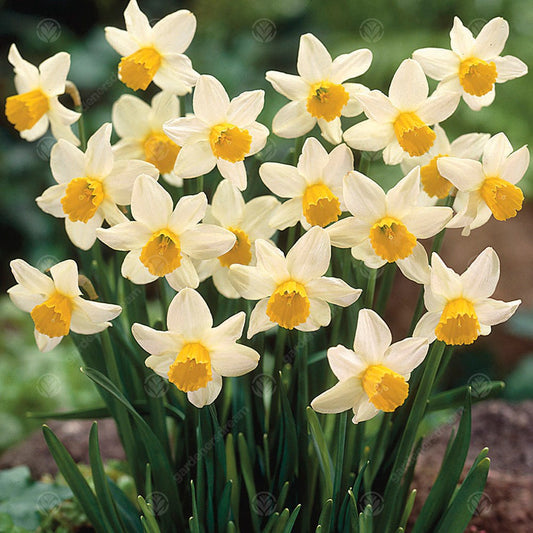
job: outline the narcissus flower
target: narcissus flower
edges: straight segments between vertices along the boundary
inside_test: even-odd
[[[112,124],[104,124],[88,141],[85,154],[68,141],[61,140],[52,148],[50,161],[52,173],[58,184],[47,189],[36,201],[42,210],[58,218],[64,218],[66,231],[73,244],[84,250],[90,249],[96,239],[96,229],[100,227],[105,219],[111,226],[128,220],[116,205],[129,205],[134,181],[142,173],[150,175],[153,180],[159,176],[156,168],[149,163],[137,160],[115,161],[110,142]]]
[[[350,247],[353,257],[363,261],[367,267],[376,269],[387,263],[395,262],[406,277],[418,283],[424,283],[427,279],[428,273],[427,255],[418,240],[431,237],[442,230],[453,214],[451,208],[436,206],[418,206],[418,199],[420,188],[419,167],[416,167],[395,186],[386,193],[377,183],[359,172],[352,171],[344,179],[344,200],[348,209],[353,216],[341,220],[326,228],[333,246],[344,248]]]
[[[462,234],[468,235],[471,229],[478,228],[487,222],[492,214],[496,220],[503,221],[515,216],[522,207],[524,196],[520,188],[515,185],[524,176],[529,164],[529,152],[526,145],[514,152],[510,143],[504,133],[499,133],[491,138],[485,145],[481,162],[475,160],[450,157],[438,159],[437,166],[439,173],[451,182],[459,190],[454,205],[457,215],[449,222],[448,227],[464,227]]]
[[[112,117],[114,129],[121,138],[113,147],[114,156],[118,159],[141,159],[155,165],[166,181],[175,186],[181,186],[183,181],[173,173],[174,164],[180,149],[163,131],[163,124],[172,118],[178,117],[180,113],[179,99],[173,94],[163,90],[154,96],[150,105],[133,95],[122,95],[113,106]]]
[[[413,58],[420,63],[426,75],[433,79],[440,81],[439,87],[460,94],[471,109],[478,110],[493,103],[495,95],[495,84],[504,82],[525,75],[528,71],[527,65],[514,56],[500,56],[509,34],[509,25],[503,18],[499,17],[490,20],[481,30],[475,39],[470,30],[464,26],[459,18],[455,16],[453,28],[450,32],[451,50],[436,48],[426,48],[418,50],[413,53]]]
[[[197,81],[198,73],[193,69],[190,59],[183,53],[192,41],[196,27],[196,17],[187,10],[179,10],[163,18],[151,27],[147,17],[138,7],[136,0],[131,0],[124,12],[126,31],[111,27],[105,27],[106,39],[115,50],[123,56],[118,67],[118,77],[125,85],[134,90],[145,90],[152,81],[160,88],[180,95],[189,93]]]
[[[174,172],[180,178],[191,178],[207,174],[216,166],[224,178],[229,179],[241,190],[245,189],[247,184],[246,169],[244,163],[245,158],[258,152],[264,147],[269,133],[268,129],[255,121],[264,106],[264,90],[246,91],[230,101],[221,83],[212,76],[202,75],[199,79],[193,95],[193,104],[194,116],[174,119],[164,125],[164,132],[177,144],[182,147],[177,157]]]
[[[365,86],[355,83],[345,83],[345,81],[362,75],[368,70],[372,60],[372,52],[367,49],[362,49],[338,56],[334,61],[324,45],[313,35],[309,33],[301,36],[297,64],[298,76],[275,71],[267,71],[266,78],[278,92],[292,101],[281,109],[274,118],[272,127],[275,134],[285,138],[294,138],[302,136],[308,132],[318,123],[323,137],[332,144],[339,144],[342,140],[341,116],[350,117],[359,115],[363,110],[356,97],[369,91]]]
[[[133,189],[131,203],[131,211],[134,221],[128,221],[106,229],[98,229],[97,234],[99,239],[114,250],[129,251],[124,260],[121,271],[123,276],[137,284],[145,284],[164,276],[175,290],[180,290],[185,287],[197,287],[199,283],[198,274],[191,259],[208,259],[217,257],[229,251],[235,243],[235,235],[226,229],[210,224],[199,224],[200,220],[204,217],[207,205],[207,198],[203,192],[194,195],[181,197],[173,210],[172,197],[151,176],[141,175],[136,180]]]
[[[420,156],[428,152],[435,142],[436,134],[429,126],[444,120],[454,112],[458,104],[459,95],[449,91],[442,90],[436,91],[428,97],[429,85],[420,65],[415,60],[407,59],[402,62],[395,74],[390,85],[388,98],[379,89],[357,96],[368,118],[345,131],[344,140],[350,146],[359,150],[376,151],[384,149],[383,158],[386,164],[394,165],[400,163],[405,156]]]
[[[262,180],[269,189],[280,197],[290,199],[281,205],[272,216],[271,223],[273,227],[280,229],[295,225],[299,220],[308,229],[312,224],[324,227],[338,219],[344,209],[342,189],[342,179],[347,172],[353,169],[353,156],[351,150],[344,144],[337,146],[329,155],[316,138],[308,138],[305,142],[297,167],[285,164],[269,162],[260,166],[259,173]]]
[[[373,418],[379,411],[392,412],[403,404],[409,393],[408,381],[412,371],[423,362],[428,350],[428,342],[426,338],[413,337],[391,344],[392,338],[390,330],[377,313],[368,309],[364,309],[359,312],[353,350],[348,349],[341,345],[329,348],[327,354],[330,366],[339,382],[330,389],[321,394],[311,402],[311,407],[321,413],[339,413],[352,408],[354,415],[352,421],[356,424]]]
[[[420,166],[421,184],[424,192],[430,197],[441,199],[447,197],[454,185],[438,172],[437,162],[440,158],[448,156],[478,160],[480,159],[485,144],[490,137],[490,134],[473,133],[462,135],[450,143],[444,129],[437,123],[434,128],[436,136],[435,142],[428,152],[422,156],[418,157],[407,157],[402,161],[401,166],[404,173],[408,172],[418,165]]]
[[[259,300],[251,314],[247,336],[250,338],[257,333],[268,330],[277,324],[286,329],[297,329],[303,331],[313,331],[329,324],[331,319],[331,312],[327,302],[345,307],[356,301],[361,294],[361,290],[352,288],[341,279],[329,277],[324,277],[329,265],[331,254],[330,240],[325,230],[316,225],[300,238],[285,256],[275,245],[260,239],[256,241],[257,266],[249,266],[234,264],[230,267],[230,279],[236,289],[244,299]]]
[[[28,141],[33,141],[44,135],[50,125],[52,133],[56,139],[65,139],[76,145],[80,142],[69,127],[79,119],[80,114],[65,107],[58,101],[58,96],[64,93],[66,80],[70,65],[70,55],[65,52],[58,53],[41,63],[38,68],[22,58],[15,44],[11,44],[7,60],[14,66],[15,78],[14,82],[18,95],[7,97],[5,109],[6,117],[20,133],[21,137]]]
[[[254,349],[235,342],[241,337],[245,321],[245,313],[241,312],[230,317],[217,327],[213,327],[213,319],[208,306],[198,292],[186,287],[176,295],[169,306],[167,317],[168,331],[158,331],[144,325],[136,323],[131,327],[133,335],[142,348],[151,354],[145,361],[146,366],[153,369],[157,374],[167,379],[181,390],[187,393],[188,400],[194,405],[199,408],[212,403],[221,391],[223,376],[240,376],[253,370],[257,366],[260,356]]]
[[[492,326],[509,320],[522,301],[503,302],[489,297],[494,293],[500,274],[499,258],[493,248],[486,248],[474,261],[461,276],[447,266],[435,252],[432,256],[430,282],[425,286],[424,301],[428,313],[422,316],[414,331],[414,335],[426,337],[431,342],[437,339],[449,345],[460,345],[471,344],[481,335],[489,335]]]
[[[227,298],[239,298],[240,296],[231,283],[229,277],[229,267],[233,264],[249,265],[255,263],[255,240],[260,239],[269,239],[275,231],[269,223],[272,214],[279,205],[279,201],[272,196],[265,196],[257,197],[246,203],[240,191],[228,180],[222,180],[213,196],[212,205],[208,207],[204,222],[223,227],[233,233],[236,238],[234,246],[227,252],[217,258],[201,261],[198,270],[201,281],[211,276],[218,291]]]
[[[11,269],[18,284],[8,289],[8,294],[15,305],[22,310],[30,313],[35,325],[34,335],[39,350],[45,352],[54,348],[71,331],[81,334],[93,334],[102,331],[111,325],[109,321],[117,317],[121,312],[121,307],[117,305],[90,301],[81,298],[81,292],[78,286],[78,269],[76,263],[72,260],[67,260],[56,264],[50,268],[51,278],[21,259],[17,259],[10,263]]]

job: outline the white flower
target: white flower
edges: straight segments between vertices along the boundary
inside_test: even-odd
[[[66,140],[61,140],[52,148],[50,161],[52,173],[58,184],[47,189],[36,201],[42,210],[58,218],[64,218],[66,231],[73,244],[84,250],[90,249],[96,239],[96,229],[100,227],[105,219],[111,226],[128,220],[116,205],[130,205],[133,184],[138,175],[145,173],[157,180],[158,173],[154,166],[146,162],[134,160],[115,162],[110,141],[112,124],[104,124],[88,141],[85,154]]]
[[[102,331],[111,325],[109,321],[117,317],[122,310],[120,306],[111,304],[89,301],[82,298],[78,285],[78,269],[76,263],[72,260],[67,260],[56,264],[50,268],[51,278],[30,265],[21,259],[17,259],[10,262],[11,270],[18,284],[9,289],[8,293],[12,301],[19,309],[30,313],[35,325],[34,335],[39,350],[44,352],[52,349],[71,331],[81,334],[93,334]]]
[[[427,255],[423,247],[417,240],[431,237],[442,230],[453,214],[450,207],[429,206],[425,207],[417,205],[420,188],[419,166],[415,168],[386,193],[377,183],[359,172],[352,171],[344,179],[344,200],[348,209],[353,216],[341,220],[326,228],[333,246],[344,248],[350,247],[353,257],[363,261],[367,267],[375,269],[379,268],[388,262],[395,262],[406,277],[418,283],[424,283],[429,275]]]
[[[295,138],[305,135],[318,123],[323,137],[332,144],[339,144],[342,140],[341,116],[352,117],[360,114],[362,109],[356,97],[369,90],[364,86],[356,83],[345,83],[345,80],[360,76],[367,71],[372,60],[372,52],[367,49],[362,49],[338,56],[334,61],[324,45],[313,35],[309,33],[301,36],[297,64],[298,76],[275,71],[266,72],[266,78],[278,92],[292,101],[281,109],[274,118],[272,128],[276,135],[286,138]]]
[[[353,156],[351,150],[344,144],[336,146],[329,155],[316,138],[308,138],[305,142],[296,167],[285,164],[269,162],[260,166],[259,173],[262,180],[271,191],[281,197],[290,199],[281,205],[273,215],[271,222],[272,226],[278,229],[284,229],[290,226],[294,226],[299,220],[307,230],[311,225],[318,225],[323,227],[337,220],[345,208],[342,191],[342,179],[347,172],[353,169]]]
[[[173,173],[174,164],[180,148],[163,132],[163,124],[167,121],[180,115],[179,98],[170,92],[162,91],[154,96],[150,105],[134,95],[123,95],[113,105],[112,118],[114,129],[121,138],[113,147],[114,156],[118,159],[142,159],[154,165],[169,184],[180,187],[183,181]]]
[[[202,261],[198,267],[199,276],[201,281],[211,276],[219,293],[228,298],[239,298],[240,296],[231,283],[229,277],[229,267],[233,264],[251,265],[255,263],[255,240],[260,239],[269,239],[275,231],[269,223],[272,214],[280,204],[273,196],[263,196],[257,197],[246,203],[240,191],[228,180],[222,180],[213,196],[212,205],[208,207],[204,222],[223,227],[235,235],[236,241],[233,247],[223,255],[216,258]]]
[[[325,230],[315,225],[297,241],[285,257],[282,251],[267,241],[260,239],[256,241],[257,266],[247,266],[235,264],[230,267],[230,280],[244,299],[259,300],[251,314],[247,336],[250,338],[257,333],[268,330],[277,324],[287,329],[295,328],[302,331],[313,331],[329,324],[331,319],[331,312],[327,302],[344,307],[349,306],[358,299],[362,290],[352,288],[341,279],[324,276],[329,266],[331,254],[330,240]]]
[[[515,185],[524,175],[529,165],[529,152],[526,145],[514,152],[510,143],[504,133],[499,133],[491,138],[485,145],[481,162],[475,160],[450,157],[438,159],[437,165],[439,173],[451,182],[459,190],[454,203],[454,209],[458,212],[446,227],[464,227],[462,235],[468,235],[471,229],[478,228],[487,222],[492,214],[498,220],[502,221],[514,217],[522,207],[524,196],[520,188]]]
[[[439,173],[437,165],[437,161],[441,158],[447,156],[479,160],[482,154],[484,146],[490,136],[489,134],[473,133],[462,135],[450,143],[443,128],[439,124],[435,124],[434,129],[436,136],[435,143],[424,156],[416,157],[408,157],[403,160],[401,164],[402,171],[406,174],[416,166],[420,166],[421,183],[423,190],[429,197],[441,199],[447,197],[454,185]]]
[[[12,44],[9,51],[8,60],[14,66],[15,78],[14,82],[18,95],[7,97],[5,110],[7,118],[20,133],[21,137],[28,141],[33,141],[46,134],[49,123],[53,134],[56,139],[64,138],[74,144],[79,145],[79,141],[72,131],[70,126],[79,119],[80,114],[65,107],[58,101],[58,95],[64,94],[66,80],[70,65],[70,55],[65,52],[58,53],[41,63],[38,68],[22,58],[15,44]]]
[[[209,224],[199,224],[200,220],[204,217],[207,205],[207,198],[203,192],[194,195],[181,197],[174,209],[171,195],[150,176],[142,175],[136,179],[133,189],[131,203],[131,211],[134,221],[128,221],[114,226],[108,229],[97,229],[97,237],[114,250],[129,251],[124,260],[121,271],[123,276],[137,284],[146,284],[164,276],[175,290],[180,290],[185,287],[197,287],[199,283],[198,273],[190,259],[208,259],[219,256],[231,249],[235,242],[235,235],[225,229]]]
[[[420,63],[426,75],[433,79],[440,81],[439,87],[455,92],[460,95],[471,109],[478,110],[493,103],[495,95],[495,83],[503,83],[509,80],[525,75],[528,71],[527,65],[514,56],[500,56],[509,34],[509,25],[503,18],[499,17],[491,19],[481,30],[475,39],[470,30],[464,26],[459,18],[455,16],[453,28],[450,32],[451,50],[436,48],[426,48],[418,50],[413,53],[413,58]]]
[[[426,153],[433,145],[436,135],[429,127],[448,118],[456,109],[460,96],[450,91],[440,90],[428,97],[429,85],[420,65],[415,60],[407,59],[401,63],[392,80],[388,97],[378,90],[357,96],[368,118],[345,131],[344,140],[350,146],[359,150],[376,151],[384,149],[383,158],[386,164],[392,165],[399,164],[406,155],[420,156]]]
[[[505,302],[489,298],[494,292],[500,276],[499,258],[493,248],[486,248],[474,261],[461,276],[446,266],[442,260],[435,252],[432,256],[430,281],[425,287],[424,300],[426,308],[429,312],[422,316],[414,331],[414,335],[426,337],[431,342],[437,339],[449,345],[471,344],[481,335],[489,335],[492,326],[509,320],[522,301]]]
[[[413,337],[391,344],[392,338],[389,328],[377,313],[369,309],[363,309],[359,313],[354,342],[353,351],[339,345],[328,349],[327,356],[332,371],[339,380],[337,384],[314,399],[311,403],[312,408],[321,413],[338,413],[352,408],[354,415],[352,420],[354,424],[371,419],[380,411],[391,412],[403,404],[409,393],[408,380],[412,371],[421,364],[427,354],[428,342],[425,338]]]
[[[118,69],[119,79],[132,90],[145,90],[152,80],[159,88],[181,95],[189,93],[197,81],[198,73],[193,70],[190,59],[183,53],[192,41],[196,28],[196,17],[187,10],[179,10],[161,19],[152,28],[145,14],[141,12],[135,0],[130,1],[124,12],[126,31],[111,27],[105,27],[106,40],[122,57]]]
[[[163,128],[166,134],[182,148],[177,157],[174,172],[180,178],[191,178],[206,174],[216,166],[223,177],[233,182],[240,190],[244,190],[247,184],[246,169],[244,163],[244,158],[258,152],[264,147],[269,133],[268,129],[255,121],[264,106],[264,90],[246,91],[230,101],[221,83],[212,76],[202,75],[199,79],[193,95],[193,105],[194,115],[175,119],[166,123]]]
[[[240,376],[256,368],[260,356],[254,349],[235,342],[241,337],[245,321],[245,313],[241,312],[230,317],[217,327],[213,327],[213,319],[208,306],[198,292],[186,287],[176,295],[169,306],[167,318],[168,331],[158,331],[137,323],[133,324],[132,331],[134,337],[144,350],[151,354],[145,361],[146,366],[153,369],[159,375],[167,379],[187,394],[188,400],[194,405],[199,408],[212,403],[220,393],[223,376]]]

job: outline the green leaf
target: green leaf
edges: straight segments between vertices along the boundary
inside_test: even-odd
[[[143,497],[139,495],[138,500],[139,505],[143,513],[143,526],[147,533],[161,533],[158,525],[156,519],[155,521],[154,512],[150,503],[146,501]]]
[[[299,512],[301,508],[301,504],[298,504],[291,514],[287,522],[283,531],[283,533],[288,533],[292,532],[293,528],[298,516]]]
[[[192,515],[189,520],[189,524],[191,533],[200,533],[199,516],[198,512],[196,494],[194,482],[195,481],[191,480],[191,487],[192,509]]]
[[[250,504],[250,511],[255,532],[260,532],[258,517],[253,507],[253,503],[255,500],[257,493],[253,475],[253,471],[248,449],[244,435],[239,432],[237,439],[241,468]]]
[[[226,445],[225,449],[226,453],[226,459],[227,471],[226,480],[232,482],[233,488],[231,492],[231,507],[234,519],[238,519],[239,515],[240,484],[240,476],[238,472],[236,458],[234,442],[232,433],[228,433],[226,437]]]
[[[276,503],[276,511],[281,512],[285,504],[286,499],[289,491],[289,487],[290,485],[288,481],[283,484],[283,485]]]
[[[404,531],[406,527],[407,522],[412,511],[416,497],[417,491],[416,489],[413,489],[410,494],[407,500],[400,522],[400,526],[398,530]]]
[[[325,436],[316,414],[309,406],[306,411],[309,427],[313,443],[320,466],[322,472],[324,477],[325,491],[326,496],[330,498],[333,496],[333,464],[327,446]]]
[[[465,385],[460,387],[444,392],[435,395],[430,398],[427,409],[427,412],[431,412],[446,409],[457,409],[463,405],[465,396],[470,385]],[[499,395],[505,387],[505,383],[501,381],[487,381],[482,384],[482,394],[478,394],[472,397],[472,403],[476,403]]]
[[[330,529],[332,511],[333,507],[333,500],[330,498],[326,500],[323,506],[319,517],[316,531],[320,531],[322,533],[329,533]]]
[[[273,533],[283,533],[284,530],[289,518],[290,513],[288,508],[285,508],[280,514],[278,519],[273,529],[272,530]]]
[[[129,498],[115,483],[108,479],[108,483],[111,493],[125,530],[129,533],[142,533],[142,526],[139,518],[139,514],[138,510]]]
[[[232,486],[232,482],[228,481],[225,486],[219,501],[218,504],[217,516],[218,526],[218,531],[223,531],[230,517],[231,508]]]
[[[280,375],[279,382],[279,392],[281,400],[281,413],[280,442],[283,443],[283,451],[280,458],[279,477],[280,482],[291,481],[297,470],[298,460],[298,438],[296,428],[296,424],[287,395],[286,388],[282,381]]]

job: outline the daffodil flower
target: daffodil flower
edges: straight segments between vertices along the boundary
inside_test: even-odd
[[[405,156],[420,156],[428,152],[435,142],[436,134],[429,126],[442,121],[449,117],[456,109],[460,96],[453,92],[444,90],[438,90],[428,97],[429,87],[423,71],[419,64],[410,58],[401,63],[392,80],[388,97],[378,90],[357,96],[368,118],[345,131],[344,140],[350,146],[359,150],[374,151],[384,149],[383,158],[386,164],[393,165],[400,163]]]
[[[131,211],[134,221],[127,221],[107,229],[98,229],[97,234],[99,239],[114,250],[129,251],[124,260],[121,271],[123,276],[136,284],[147,284],[163,276],[176,291],[188,287],[196,288],[199,283],[198,274],[191,259],[208,259],[219,256],[229,251],[235,244],[235,235],[226,229],[210,224],[198,224],[205,214],[208,200],[203,192],[194,195],[181,197],[174,209],[171,195],[150,176],[142,175],[136,179],[133,189],[131,201]]]
[[[194,115],[168,121],[164,126],[164,132],[177,144],[182,147],[176,160],[174,171],[177,176],[184,179],[200,176],[208,173],[216,166],[223,177],[233,182],[241,191],[247,187],[246,169],[244,163],[245,158],[258,152],[264,147],[269,133],[268,129],[255,121],[264,106],[264,90],[246,91],[230,101],[221,83],[212,76],[202,75],[199,79],[193,95],[193,105]]]
[[[121,307],[117,305],[90,301],[81,298],[81,292],[78,286],[78,269],[76,263],[72,260],[67,260],[56,264],[50,268],[50,277],[30,265],[20,258],[10,262],[11,270],[18,284],[9,289],[8,293],[13,303],[20,309],[31,314],[35,326],[34,335],[39,350],[45,352],[51,350],[60,343],[61,339],[72,331],[79,334],[93,334],[102,331],[111,325],[110,321],[117,317],[121,312]]]
[[[227,298],[239,298],[240,296],[231,283],[229,276],[229,267],[233,264],[252,265],[255,260],[255,240],[260,239],[269,239],[275,231],[269,223],[272,214],[279,205],[279,201],[272,196],[262,196],[254,198],[246,203],[240,191],[228,180],[222,180],[213,196],[212,205],[208,207],[204,222],[225,228],[236,236],[235,245],[227,252],[217,258],[201,261],[198,267],[201,282],[211,276],[218,292]]]
[[[199,408],[212,403],[220,393],[222,385],[222,377],[240,376],[253,370],[257,366],[260,356],[254,349],[235,342],[241,337],[245,321],[245,312],[240,312],[213,328],[213,319],[208,306],[198,292],[186,287],[176,295],[169,306],[167,317],[168,331],[159,331],[138,323],[133,324],[132,329],[133,336],[144,350],[151,354],[145,361],[146,366],[153,369],[157,374],[167,379],[179,389],[187,393],[188,400],[194,405]]]
[[[487,222],[492,214],[496,220],[503,221],[515,216],[522,207],[524,196],[522,190],[515,185],[524,175],[529,165],[529,152],[526,145],[513,152],[513,148],[504,133],[499,133],[491,138],[485,145],[481,162],[475,160],[450,157],[438,159],[437,166],[439,173],[451,182],[459,190],[454,203],[454,208],[457,212],[456,216],[449,222],[447,227],[464,228],[462,234],[468,235],[471,229],[478,228]]]
[[[271,83],[275,90],[292,101],[280,109],[274,118],[272,128],[276,135],[286,138],[295,138],[305,135],[318,123],[322,135],[329,143],[338,144],[342,142],[341,116],[352,117],[359,115],[363,110],[357,99],[359,95],[368,92],[368,88],[358,83],[348,83],[344,81],[363,75],[368,69],[372,60],[372,52],[367,49],[362,49],[338,56],[334,61],[324,45],[313,35],[309,33],[301,36],[297,64],[298,76],[275,71],[266,72],[266,79]]]
[[[90,249],[96,239],[96,229],[100,227],[105,219],[111,226],[128,220],[116,205],[129,205],[134,181],[142,173],[149,174],[153,179],[157,179],[158,173],[155,167],[149,163],[137,160],[115,161],[110,142],[112,124],[104,124],[88,141],[85,154],[66,140],[61,140],[52,148],[50,161],[52,173],[58,184],[47,189],[36,201],[42,210],[58,218],[64,218],[66,231],[73,244],[84,250]]]
[[[379,185],[365,175],[355,171],[348,173],[344,179],[344,200],[348,209],[353,216],[340,220],[326,229],[330,237],[333,246],[344,248],[350,247],[353,257],[363,261],[367,267],[377,269],[387,263],[395,262],[406,277],[418,283],[425,283],[429,274],[427,255],[418,239],[430,238],[443,229],[454,213],[450,207],[430,206],[419,206],[420,178],[419,166],[415,168],[386,193]]]
[[[492,248],[486,248],[474,261],[461,276],[446,266],[436,252],[432,256],[430,280],[424,288],[424,301],[428,313],[422,316],[415,329],[414,335],[425,337],[431,342],[437,339],[449,345],[465,345],[473,343],[480,335],[488,335],[491,331],[491,326],[504,322],[512,316],[520,304],[520,300],[505,302],[490,298],[494,292],[500,276],[500,265],[498,256]]]
[[[328,349],[327,356],[331,369],[339,381],[330,389],[321,394],[311,402],[311,407],[321,413],[339,413],[352,408],[354,415],[352,419],[354,424],[371,419],[381,411],[392,412],[404,403],[409,393],[408,381],[412,371],[423,362],[428,350],[428,339],[414,336],[392,344],[392,338],[390,329],[377,313],[369,309],[363,309],[359,312],[353,350],[340,345]]]
[[[313,225],[324,227],[337,220],[345,208],[342,191],[342,179],[347,172],[353,169],[353,156],[351,150],[344,144],[336,146],[329,155],[316,138],[308,138],[305,142],[296,167],[285,164],[270,162],[262,164],[259,171],[262,180],[271,191],[283,198],[291,198],[279,207],[273,215],[270,222],[273,227],[281,230],[295,225],[299,220],[306,229]]]
[[[449,156],[453,157],[479,160],[483,152],[484,147],[491,134],[474,133],[466,134],[459,137],[450,143],[444,130],[439,124],[435,124],[434,129],[436,136],[435,142],[428,152],[422,156],[418,157],[408,157],[403,160],[401,164],[402,171],[406,174],[416,166],[420,166],[421,185],[424,192],[430,197],[437,199],[442,199],[448,196],[453,188],[453,184],[439,173],[437,163],[440,158]]]
[[[118,78],[127,86],[135,91],[139,89],[145,90],[152,81],[160,88],[180,95],[190,93],[198,78],[198,73],[193,69],[190,59],[183,53],[191,43],[196,29],[196,18],[189,10],[179,10],[163,18],[151,27],[147,17],[139,8],[136,0],[131,0],[124,12],[126,31],[111,27],[105,27],[105,35],[108,42],[122,57],[118,67]]]
[[[419,62],[428,77],[440,81],[439,87],[459,94],[471,109],[478,110],[493,103],[495,95],[495,83],[501,83],[523,76],[528,72],[527,65],[514,56],[500,56],[507,40],[509,32],[509,25],[503,18],[499,17],[491,19],[481,30],[475,39],[470,30],[464,26],[459,18],[455,16],[453,28],[450,32],[451,50],[436,48],[424,48],[413,52],[413,58]]]
[[[173,173],[174,164],[180,149],[163,131],[163,123],[180,115],[179,99],[173,94],[166,91],[158,92],[153,98],[150,105],[134,95],[123,95],[113,104],[112,115],[113,127],[121,139],[112,147],[116,159],[139,159],[144,160],[154,165],[167,182],[175,186],[181,186],[183,181]]]
[[[257,333],[268,330],[277,324],[283,328],[304,331],[313,331],[329,324],[331,319],[330,303],[346,307],[355,302],[361,294],[361,290],[352,288],[341,279],[324,276],[329,266],[331,254],[330,240],[325,230],[315,225],[298,240],[285,256],[276,246],[265,240],[257,239],[256,244],[257,267],[234,264],[230,267],[230,279],[236,289],[244,299],[259,300],[251,314],[247,335],[249,339]]]
[[[80,114],[65,107],[58,101],[58,96],[64,93],[66,80],[70,65],[70,55],[65,52],[58,53],[41,63],[38,68],[22,58],[15,44],[11,44],[7,60],[13,65],[15,74],[15,85],[18,95],[7,97],[5,109],[7,119],[19,131],[22,138],[28,141],[33,141],[44,135],[50,125],[52,133],[56,139],[65,139],[78,146],[80,142],[69,127],[79,119]]]

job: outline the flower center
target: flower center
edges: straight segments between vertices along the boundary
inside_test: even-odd
[[[493,177],[485,179],[480,190],[481,196],[492,212],[495,219],[502,221],[514,217],[522,207],[524,196],[520,188],[500,178]]]
[[[163,229],[154,233],[151,238],[142,249],[140,256],[140,260],[148,269],[151,274],[160,277],[172,272],[181,265],[181,251],[179,239],[173,232],[168,229]]]
[[[169,381],[176,385],[179,389],[185,392],[192,392],[204,387],[212,380],[212,375],[211,362],[209,352],[202,344],[194,342],[184,345],[174,362],[170,367],[168,373]]]
[[[434,143],[436,136],[435,132],[428,127],[414,112],[401,112],[394,122],[394,131],[397,139],[401,147],[412,156],[420,156],[426,153]]]
[[[364,390],[368,396],[371,403],[378,409],[387,412],[391,412],[403,404],[408,395],[409,387],[404,378],[399,374],[382,365],[372,365],[367,368],[362,377],[362,385]]]
[[[251,248],[251,244],[248,235],[240,229],[231,227],[227,229],[232,232],[236,237],[236,241],[231,250],[220,256],[218,258],[222,266],[227,267],[231,266],[233,264],[239,264],[248,265],[252,259]]]
[[[421,167],[420,172],[422,186],[424,190],[430,197],[445,198],[449,193],[453,186],[453,184],[439,173],[437,165],[438,158],[447,156],[439,154],[431,159],[431,161],[426,165]]]
[[[8,119],[18,131],[23,131],[32,128],[49,109],[49,99],[39,88],[22,94],[9,97],[6,100],[5,112]]]
[[[120,79],[125,85],[134,90],[140,89],[145,90],[151,82],[161,65],[162,57],[158,51],[152,47],[146,47],[138,50],[132,54],[121,59],[118,69]]]
[[[321,183],[317,183],[307,187],[303,196],[302,201],[303,213],[309,224],[324,227],[333,222],[337,221],[341,213],[339,200],[332,192],[329,187]]]
[[[210,132],[209,139],[211,148],[215,157],[223,159],[233,163],[244,160],[245,157],[250,150],[252,138],[247,130],[228,123],[222,123],[212,127]]]
[[[306,104],[307,111],[314,117],[324,119],[328,122],[340,117],[342,109],[347,103],[349,99],[349,94],[342,85],[333,83],[326,81],[322,81],[312,85]]]
[[[462,61],[459,68],[459,76],[460,82],[464,90],[469,94],[476,96],[481,96],[491,91],[497,77],[497,72],[495,62],[488,63],[483,60],[476,58],[470,58]]]
[[[169,173],[173,170],[176,158],[181,148],[171,140],[161,131],[157,131],[149,134],[143,141],[143,147],[146,161],[155,165],[161,174],[165,174]]]
[[[56,291],[44,302],[34,307],[31,312],[31,316],[34,322],[37,331],[49,337],[61,337],[69,334],[72,310],[72,302],[70,298]]]
[[[65,196],[61,197],[61,202],[64,213],[68,216],[71,221],[80,221],[85,223],[93,217],[103,200],[105,195],[102,183],[98,179],[85,178],[76,178],[70,181],[65,190]]]
[[[370,230],[370,238],[371,244],[376,254],[389,262],[393,262],[399,259],[403,259],[409,256],[416,244],[416,238],[413,234],[409,232],[404,224],[396,219],[391,217],[385,217],[374,224]]]
[[[294,280],[290,280],[279,285],[269,299],[266,312],[271,321],[278,323],[282,327],[288,329],[292,329],[296,326],[305,322],[310,314],[310,303],[304,286]]]
[[[457,345],[470,344],[476,340],[479,334],[480,328],[479,322],[472,302],[461,297],[447,302],[443,311],[439,322],[435,330],[437,339],[443,341],[449,345]]]

